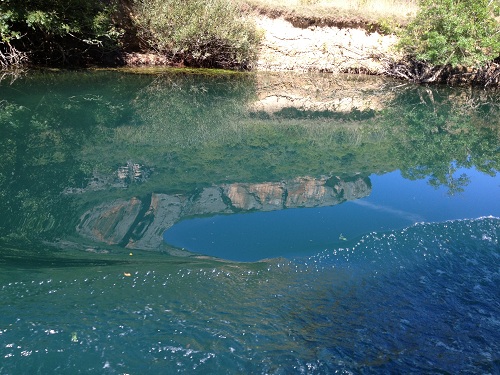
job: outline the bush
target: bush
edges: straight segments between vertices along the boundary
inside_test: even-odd
[[[94,54],[98,58],[102,58],[102,53],[116,48],[121,32],[114,26],[112,18],[117,5],[116,0],[27,0],[23,1],[15,0],[1,0],[0,5],[0,65],[5,66],[16,62],[15,55],[28,55],[32,63],[53,65],[78,64],[83,63]]]
[[[189,66],[201,67],[242,68],[249,68],[255,60],[259,41],[259,37],[254,24],[249,20],[244,18],[241,11],[235,3],[230,0],[135,0],[134,9],[139,36],[153,49],[160,53],[165,55],[173,62],[179,62]]]
[[[441,66],[450,65],[454,67],[461,65],[472,67],[479,66],[491,61],[500,56],[500,23],[494,18],[499,15],[500,7],[499,2],[494,0],[420,0],[420,9],[416,17],[405,30],[398,46],[411,57],[421,62]]]

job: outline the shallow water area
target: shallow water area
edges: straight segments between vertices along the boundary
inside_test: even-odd
[[[200,75],[178,72],[143,75],[99,71],[95,72],[37,72],[0,85],[0,212],[0,373],[117,374],[225,373],[229,374],[500,373],[500,260],[499,99],[496,91],[411,86],[372,77],[308,74]]]

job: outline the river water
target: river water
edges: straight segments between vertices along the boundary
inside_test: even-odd
[[[229,74],[217,72],[161,71],[97,71],[89,72],[34,72],[0,84],[0,374],[197,374],[292,374],[435,373],[494,374],[500,372],[500,170],[500,93],[470,88],[422,87],[370,77],[305,74]]]

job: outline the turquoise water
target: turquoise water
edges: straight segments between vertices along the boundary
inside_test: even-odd
[[[119,72],[37,72],[0,84],[0,374],[175,374],[294,374],[435,373],[494,374],[500,372],[500,254],[499,103],[497,91],[416,87],[370,77],[319,75],[196,75],[170,72],[148,75]],[[337,105],[348,97],[355,106]],[[284,97],[294,97],[294,103],[280,101]]]

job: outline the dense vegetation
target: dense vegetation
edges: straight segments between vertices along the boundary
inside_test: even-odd
[[[498,70],[493,78],[487,65],[500,57],[500,24],[497,19],[500,14],[500,2],[493,0],[420,0],[420,9],[413,21],[403,30],[399,46],[409,58],[407,64],[397,64],[396,71],[400,77],[422,82],[433,82],[441,79],[447,68],[467,67],[476,69],[476,74],[485,75],[477,80],[487,83],[494,80],[498,81]]]
[[[267,7],[274,6],[278,11],[285,0],[276,2],[248,0],[72,0],[1,0],[0,5],[0,67],[5,68],[26,63],[49,66],[79,66],[91,64],[122,64],[121,53],[129,51],[132,45],[140,51],[150,50],[166,58],[168,63],[188,66],[248,69],[252,67],[258,49],[259,35],[254,24],[245,16],[246,12],[262,2],[266,4],[266,12],[273,14]],[[496,84],[500,81],[500,68],[497,63],[492,71],[490,64],[500,57],[500,2],[496,0],[420,0],[418,11],[409,24],[403,25],[400,46],[407,59],[394,62],[388,70],[389,74],[419,82],[438,81],[452,69],[459,67],[475,68],[483,76],[475,80]],[[299,1],[307,6],[308,11],[322,15],[325,11],[317,1]],[[351,8],[352,18],[360,17]],[[383,13],[378,23],[382,26],[384,19]],[[381,6],[387,2],[380,0],[377,4]],[[371,28],[371,20],[365,27]],[[364,1],[359,4],[375,3]],[[339,2],[332,6],[341,7]]]
[[[134,5],[135,17],[140,37],[146,41],[149,47],[166,56],[174,63],[182,63],[189,66],[218,67],[228,68],[237,67],[248,68],[255,59],[259,40],[254,23],[242,17],[240,8],[232,2],[227,0],[213,0],[209,1],[199,0],[137,0]]]
[[[240,9],[236,3],[225,0],[213,0],[208,2],[199,0],[120,0],[56,0],[48,2],[43,0],[32,0],[26,1],[6,0],[0,2],[0,66],[6,67],[29,62],[36,65],[71,66],[96,63],[109,65],[119,63],[119,52],[123,52],[123,37],[126,31],[129,39],[140,39],[143,46],[167,56],[170,62],[192,66],[238,68],[249,68],[255,57],[259,40],[255,26],[243,17]]]
[[[434,65],[445,65],[450,64],[454,66],[462,65],[471,66],[481,65],[500,56],[500,27],[494,17],[500,10],[500,3],[489,0],[442,0],[438,1],[432,0],[421,0],[421,8],[416,17],[405,30],[400,45],[406,52],[419,60],[428,62]]]
[[[113,0],[106,1],[96,0],[28,0],[24,1],[12,0],[1,0],[0,5],[0,66],[5,67],[29,62],[38,65],[80,65],[85,64],[90,60],[102,60],[108,63],[112,52],[117,50],[121,31],[113,22],[113,15],[116,11],[118,4]]]

